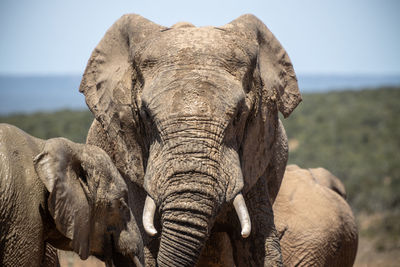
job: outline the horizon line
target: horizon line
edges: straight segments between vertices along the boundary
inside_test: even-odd
[[[297,72],[295,76],[400,76],[400,72]],[[24,77],[53,77],[72,76],[76,77],[77,76],[82,76],[84,73],[73,72],[69,72],[61,73],[63,72],[45,73],[32,73],[28,72],[24,73],[10,72],[11,73],[4,72],[0,72],[0,77],[13,77],[17,78]]]

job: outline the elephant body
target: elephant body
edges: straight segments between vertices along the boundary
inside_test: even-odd
[[[339,179],[323,168],[303,169],[295,165],[288,165],[278,194],[273,205],[274,220],[279,237],[282,253],[283,266],[323,266],[338,267],[353,266],[356,255],[358,242],[358,236],[356,222],[352,212],[344,197],[346,193],[343,185]],[[228,267],[235,266],[234,253],[244,253],[232,250],[231,241],[225,231],[215,232],[203,253],[198,266]],[[340,188],[339,192],[335,191]]]
[[[56,248],[76,251],[83,260],[93,254],[110,265],[112,260],[118,267],[118,260],[124,266],[134,266],[142,260],[142,243],[135,220],[124,200],[128,198],[126,185],[106,153],[97,147],[75,143],[63,138],[43,140],[31,136],[16,127],[6,124],[0,124],[0,266],[58,266]]]
[[[33,161],[34,157],[40,153],[44,145],[43,141],[27,135],[21,131],[16,131],[11,127],[1,124],[0,129],[0,224],[0,262],[2,266],[42,266],[43,262],[56,257],[56,253],[50,253],[56,250],[48,244],[44,242],[50,223],[43,219],[48,216],[46,198],[47,191],[43,183],[38,179],[34,168]],[[46,250],[49,250],[50,258],[46,257]]]
[[[358,235],[356,222],[350,207],[345,199],[346,193],[343,185],[339,179],[323,168],[309,169],[302,169],[295,165],[289,165],[286,169],[285,175],[279,192],[273,207],[275,216],[275,224],[279,233],[284,266],[352,266],[356,256],[358,241]]]
[[[87,143],[98,146],[105,150],[127,182],[135,207],[130,207],[138,221],[145,248],[145,261],[147,266],[193,266],[198,262],[201,252],[220,229],[226,229],[235,251],[247,251],[241,254],[235,253],[235,263],[239,266],[281,266],[282,260],[278,237],[273,220],[272,204],[278,192],[286,164],[288,152],[286,135],[278,116],[279,111],[287,118],[301,100],[293,67],[286,52],[266,26],[253,15],[245,15],[221,27],[196,27],[188,23],[179,23],[171,27],[158,25],[136,14],[129,14],[121,17],[106,33],[91,55],[81,82],[80,91],[85,94],[86,103],[96,117],[89,131]]]

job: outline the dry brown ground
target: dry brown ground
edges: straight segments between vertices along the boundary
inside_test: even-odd
[[[400,266],[400,247],[386,251],[378,251],[376,248],[376,239],[372,239],[365,236],[360,236],[358,250],[356,260],[354,266],[357,267],[372,267],[379,266],[392,267],[396,267]],[[104,263],[100,261],[93,257],[91,257],[86,261],[82,261],[75,253],[62,251],[60,254],[60,259],[61,267],[105,267]],[[360,232],[367,228],[370,224],[377,220],[382,215],[377,214],[368,216],[362,215],[358,216],[357,220],[359,225]]]
[[[360,234],[359,245],[355,265],[355,267],[370,267],[381,266],[396,267],[400,266],[400,244],[392,246],[392,248],[388,250],[384,251],[379,251],[377,248],[379,243],[382,243],[382,238],[381,241],[377,235],[375,238],[366,237],[364,233],[372,226],[375,225],[385,218],[384,213],[369,214],[371,215],[363,214],[358,214],[357,219]]]
[[[400,248],[381,252],[377,251],[374,244],[374,240],[369,239],[365,237],[361,237],[359,241],[359,246],[356,259],[354,266],[357,267],[372,267],[379,266],[392,267],[396,267],[400,266]]]
[[[60,263],[61,267],[103,267],[106,265],[101,261],[99,260],[94,257],[90,257],[85,261],[80,260],[79,256],[76,254],[72,252],[60,251],[59,253]]]
[[[376,251],[373,240],[367,239],[369,238],[361,237],[359,241],[359,247],[355,264],[354,267],[373,267],[377,266],[396,267],[400,266],[400,249],[396,250],[381,252]],[[104,263],[92,257],[85,261],[80,260],[78,256],[71,252],[60,252],[60,259],[61,267],[105,267]]]

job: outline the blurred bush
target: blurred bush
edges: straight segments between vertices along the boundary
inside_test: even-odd
[[[29,114],[15,114],[7,116],[0,116],[0,123],[8,123],[16,126],[28,133],[38,138],[47,139],[61,136],[80,143],[85,143],[86,138],[90,125],[93,120],[93,116],[90,111],[61,110],[53,113],[49,113],[41,112]]]
[[[340,178],[345,184],[349,201],[355,211],[376,212],[389,209],[400,209],[400,150],[400,90],[391,88],[383,88],[374,90],[331,92],[322,94],[304,94],[303,101],[290,117],[283,121],[290,143],[296,143],[295,147],[290,148],[289,163],[295,163],[306,168],[323,166]]]
[[[294,163],[306,168],[322,166],[329,170],[343,181],[346,187],[348,200],[356,214],[360,225],[361,234],[373,240],[375,248],[379,251],[398,249],[400,253],[400,116],[400,88],[383,88],[374,90],[332,92],[320,94],[303,94],[303,101],[288,119],[283,120],[289,140],[289,163]]]

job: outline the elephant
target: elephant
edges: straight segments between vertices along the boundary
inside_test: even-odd
[[[345,199],[346,195],[345,187],[340,180],[327,170],[323,168],[302,169],[296,165],[288,165],[286,170],[280,190],[273,206],[276,227],[280,237],[284,266],[336,266],[340,267],[353,266],[357,252],[358,242],[358,232],[356,222],[351,209]]]
[[[350,207],[345,200],[346,192],[344,186],[338,178],[324,168],[303,169],[296,165],[288,165],[286,169],[280,189],[273,205],[275,225],[279,236],[284,266],[332,266],[342,267],[353,266],[357,251],[358,241],[358,234],[356,222]],[[209,243],[206,249],[209,252],[206,257],[201,258],[201,266],[235,267],[231,243],[224,232],[220,232],[218,239]]]
[[[0,266],[58,266],[57,249],[68,250],[78,253],[81,259],[86,259],[91,254],[106,262],[106,266],[140,266],[144,265],[143,244],[136,221],[128,205],[128,187],[107,154],[96,146],[75,143],[64,138],[54,138],[47,140],[36,138],[9,124],[0,124]]]
[[[244,15],[221,27],[196,27],[190,23],[182,22],[167,28],[152,22],[137,14],[127,14],[118,19],[107,31],[90,56],[79,88],[95,118],[89,130],[86,143],[98,146],[107,152],[128,184],[130,194],[136,205],[132,209],[139,225],[143,241],[146,266],[194,266],[198,261],[202,250],[220,229],[225,229],[235,250],[248,251],[235,257],[236,266],[282,266],[282,259],[278,236],[273,219],[272,204],[278,192],[288,157],[287,137],[279,116],[279,112],[288,117],[300,102],[301,98],[293,66],[284,48],[264,24],[254,15]]]
[[[341,196],[342,196],[343,199],[347,199],[347,194],[344,186],[340,179],[335,176],[330,172],[324,168],[320,167],[318,168],[310,168],[308,169],[311,175],[315,182],[334,191]],[[292,165],[294,166],[287,166],[287,171],[289,170],[296,169],[297,165]]]

